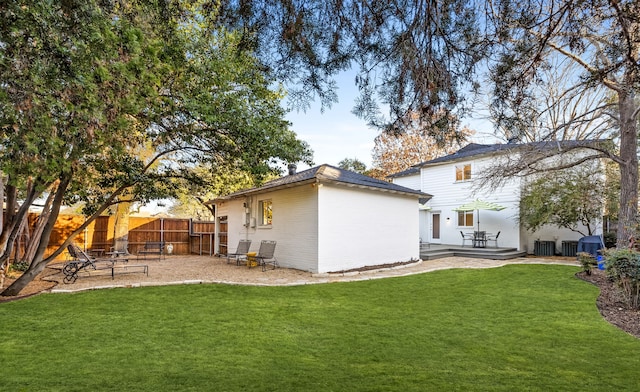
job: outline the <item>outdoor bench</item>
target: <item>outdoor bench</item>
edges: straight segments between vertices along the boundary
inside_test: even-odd
[[[146,259],[146,255],[156,255],[159,261],[163,254],[164,248],[164,242],[154,242],[146,241],[143,249],[138,252],[138,255]]]

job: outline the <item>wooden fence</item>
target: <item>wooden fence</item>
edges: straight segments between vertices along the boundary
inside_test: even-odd
[[[173,254],[180,255],[196,254],[207,255],[213,254],[213,241],[215,229],[215,221],[194,221],[190,219],[156,218],[129,217],[128,248],[130,253],[135,254],[144,247],[145,242],[162,242],[173,245]],[[75,243],[87,250],[103,249],[108,252],[114,243],[114,217],[104,216],[98,218],[87,227],[84,232],[75,237]],[[75,215],[60,215],[50,239],[46,255],[53,253],[69,236],[76,229],[83,223],[83,217]],[[65,258],[67,254],[63,253],[59,258]]]

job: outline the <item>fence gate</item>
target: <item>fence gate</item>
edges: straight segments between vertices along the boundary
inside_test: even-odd
[[[228,225],[227,216],[218,217],[219,221],[219,225],[218,240],[219,248],[218,253],[222,255],[226,255],[228,251],[228,235],[227,233],[228,229]]]

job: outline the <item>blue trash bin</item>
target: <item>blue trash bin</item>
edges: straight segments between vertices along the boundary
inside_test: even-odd
[[[600,270],[605,270],[605,261],[603,256],[602,255],[598,255],[596,259],[598,268]]]

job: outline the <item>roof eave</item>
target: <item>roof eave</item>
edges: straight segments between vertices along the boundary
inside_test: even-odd
[[[262,193],[286,189],[308,184],[317,182],[317,178],[312,178],[290,183],[288,183],[270,187],[260,187],[238,192],[225,196],[219,197],[215,199],[205,202],[205,204],[215,204],[221,202],[237,199]]]
[[[382,188],[378,187],[364,185],[360,184],[356,184],[340,181],[328,179],[323,179],[318,181],[321,183],[328,183],[336,185],[345,186],[351,188],[356,188],[388,193],[399,194],[413,197],[418,198],[427,198],[431,199],[433,196],[429,194],[418,191],[412,192],[407,192],[395,189]]]

